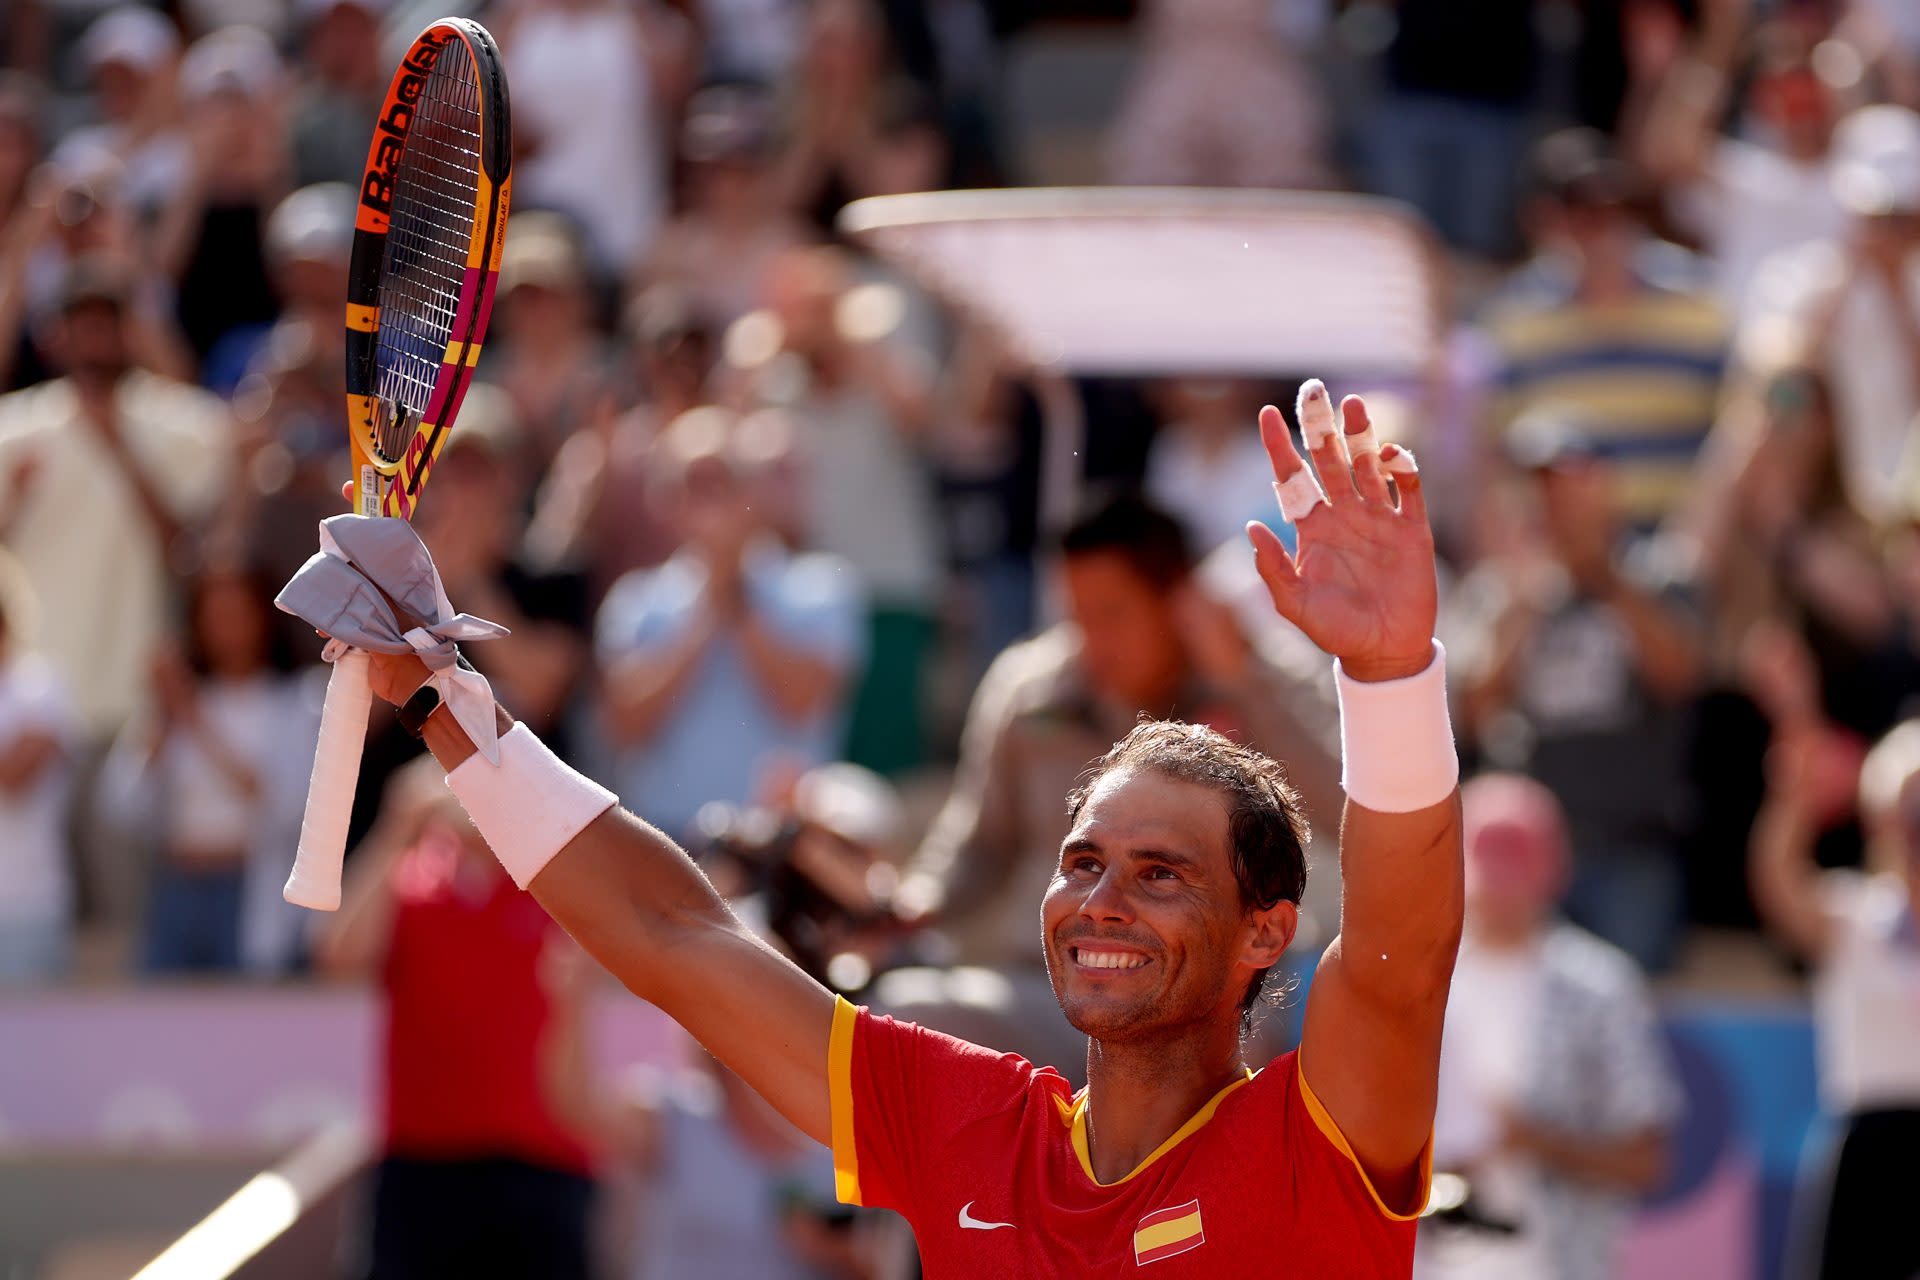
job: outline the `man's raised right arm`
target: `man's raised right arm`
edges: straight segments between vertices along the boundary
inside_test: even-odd
[[[525,885],[552,917],[633,993],[662,1009],[801,1130],[825,1144],[831,1139],[828,1063],[835,1008],[834,996],[742,925],[684,850],[659,831],[616,805],[599,814],[541,865]],[[444,707],[427,720],[423,739],[445,769],[490,769],[466,735]],[[390,701],[404,701],[427,675],[416,659],[374,655],[374,689]],[[505,770],[484,785],[516,786]],[[526,794],[525,804],[539,804],[537,794]],[[510,723],[500,711],[503,736]]]

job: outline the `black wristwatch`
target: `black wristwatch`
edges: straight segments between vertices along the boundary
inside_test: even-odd
[[[415,739],[421,739],[428,719],[443,703],[438,685],[429,680],[420,686],[397,710],[398,723]]]

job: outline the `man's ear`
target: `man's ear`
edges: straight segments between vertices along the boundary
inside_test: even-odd
[[[1249,927],[1240,960],[1256,968],[1263,969],[1276,963],[1287,948],[1298,928],[1299,912],[1297,904],[1283,900],[1270,907],[1251,911],[1248,916]]]

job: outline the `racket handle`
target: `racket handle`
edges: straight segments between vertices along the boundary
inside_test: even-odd
[[[299,844],[292,872],[282,893],[286,901],[315,910],[332,911],[339,907],[344,854],[371,702],[368,654],[359,650],[349,650],[333,663],[322,715]]]

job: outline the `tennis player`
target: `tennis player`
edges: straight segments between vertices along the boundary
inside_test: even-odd
[[[1248,528],[1274,607],[1338,660],[1344,754],[1344,930],[1323,956],[1307,1003],[1302,1048],[1253,1073],[1240,1048],[1249,1010],[1293,934],[1304,880],[1304,819],[1279,764],[1200,727],[1144,723],[1110,751],[1068,803],[1073,820],[1038,920],[1055,993],[1072,1024],[1088,1035],[1087,1088],[1075,1095],[1054,1070],[854,1008],[817,985],[739,922],[683,851],[501,713],[501,764],[488,764],[437,699],[416,659],[375,656],[373,681],[449,770],[449,782],[510,874],[635,993],[665,1010],[801,1129],[831,1147],[842,1200],[897,1209],[913,1224],[927,1277],[1219,1276],[1402,1280],[1411,1273],[1415,1216],[1425,1200],[1442,1020],[1463,911],[1457,775],[1435,626],[1435,566],[1421,486],[1409,453],[1375,443],[1362,403],[1349,397],[1337,423],[1324,386],[1303,388],[1300,416],[1314,466],[1299,457],[1275,408],[1259,418],[1283,511],[1299,530],[1295,556],[1263,525]]]

